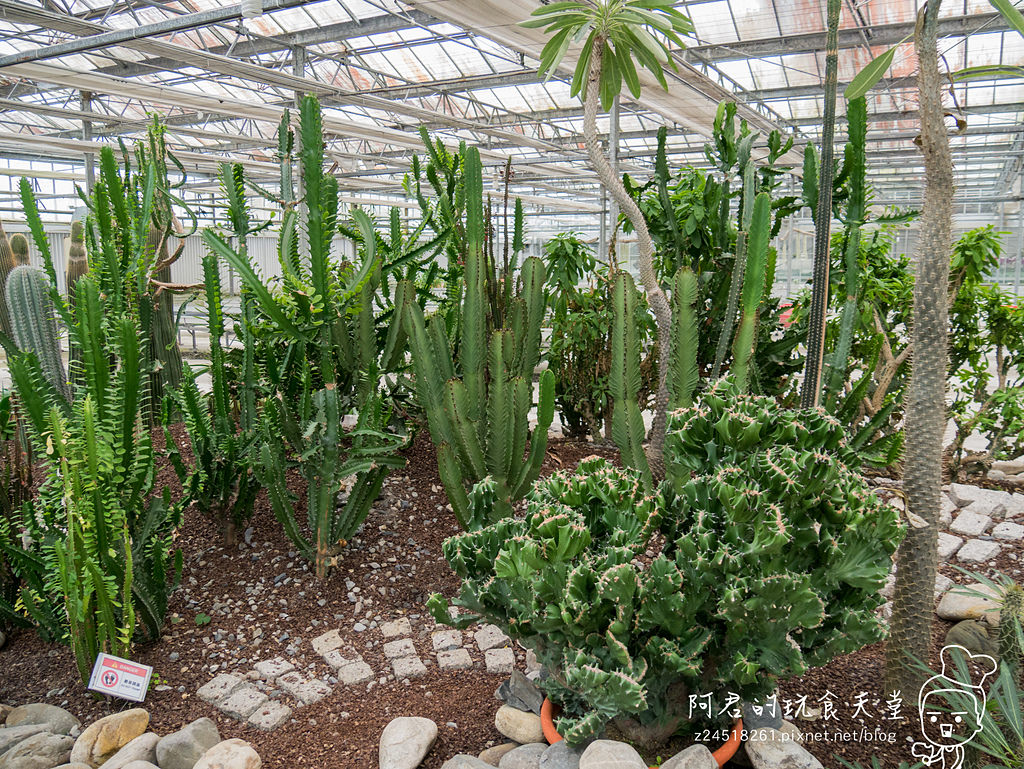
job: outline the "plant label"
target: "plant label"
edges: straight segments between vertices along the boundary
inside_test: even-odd
[[[144,701],[152,674],[154,668],[100,652],[95,662],[88,686],[90,690],[136,702]]]

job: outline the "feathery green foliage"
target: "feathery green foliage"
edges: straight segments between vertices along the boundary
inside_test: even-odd
[[[541,326],[546,307],[544,264],[536,257],[525,260],[519,275],[519,291],[505,297],[500,306],[489,300],[504,292],[485,242],[486,223],[479,152],[474,148],[461,147],[459,165],[463,170],[465,217],[465,282],[456,350],[449,344],[443,317],[433,316],[429,323],[409,290],[403,313],[413,359],[417,390],[437,451],[440,474],[453,510],[464,529],[488,522],[471,517],[467,489],[488,477],[497,499],[493,513],[497,518],[511,513],[512,503],[524,496],[540,471],[554,409],[554,380],[550,370],[541,374],[537,426],[530,432],[527,419],[532,404],[533,373],[539,361]],[[512,274],[505,274],[504,281],[512,281]],[[523,457],[529,442],[529,457]]]
[[[621,470],[598,458],[585,459],[575,473],[559,472],[534,484],[524,518],[507,518],[445,541],[444,555],[463,583],[454,605],[470,612],[451,617],[448,602],[435,594],[427,604],[436,620],[461,627],[484,618],[533,650],[551,675],[543,685],[564,710],[558,731],[571,743],[581,742],[612,721],[632,739],[658,743],[676,733],[690,718],[688,694],[710,693],[716,702],[732,691],[751,702],[768,693],[778,681],[878,640],[883,630],[875,613],[901,531],[896,511],[878,501],[857,471],[858,463],[837,422],[819,410],[788,411],[769,398],[741,395],[732,383],[722,379],[693,405],[672,412],[665,451],[667,479],[652,491],[635,470]],[[492,489],[483,483],[470,493],[471,506],[490,509]],[[653,562],[643,558],[653,542],[659,542]]]

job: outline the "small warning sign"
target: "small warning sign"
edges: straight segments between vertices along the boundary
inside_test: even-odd
[[[97,692],[137,702],[144,701],[152,674],[154,668],[110,655],[101,652],[94,665],[88,688]]]

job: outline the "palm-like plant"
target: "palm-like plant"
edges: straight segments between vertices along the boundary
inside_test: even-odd
[[[537,8],[523,26],[532,28],[543,27],[552,36],[542,51],[540,71],[550,77],[564,59],[571,44],[583,42],[571,83],[571,95],[581,97],[584,107],[584,135],[590,161],[600,180],[634,227],[637,236],[639,276],[657,323],[658,337],[664,347],[671,334],[671,307],[656,277],[653,258],[653,243],[644,217],[636,202],[627,192],[601,147],[597,129],[598,108],[608,111],[624,82],[633,96],[637,98],[642,90],[638,66],[651,72],[666,90],[665,67],[676,68],[669,44],[684,47],[680,37],[693,31],[690,20],[673,7],[673,0],[593,0],[589,2],[558,2]],[[668,356],[659,357],[659,382],[655,404],[656,417],[651,436],[653,454],[660,456],[669,396],[667,385]]]

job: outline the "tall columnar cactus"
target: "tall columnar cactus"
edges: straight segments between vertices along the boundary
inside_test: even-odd
[[[8,278],[10,274],[17,265],[11,243],[3,229],[0,223],[0,329],[5,335],[11,336],[13,331],[6,299],[2,294]]]
[[[28,238],[23,233],[16,233],[10,237],[10,244],[13,255],[14,266],[26,265],[29,264],[30,259]]]
[[[66,400],[70,397],[65,369],[61,353],[54,307],[50,297],[50,286],[45,276],[38,270],[30,266],[24,265],[15,268],[8,277],[6,288],[6,299],[11,312],[12,327],[15,342],[22,351],[34,353],[46,379]]]
[[[466,215],[465,232],[465,278],[457,356],[453,355],[441,318],[433,317],[428,325],[411,289],[407,290],[403,319],[409,332],[417,389],[436,448],[441,478],[460,525],[466,528],[482,523],[472,518],[467,490],[488,476],[494,485],[497,502],[494,513],[498,518],[512,513],[512,503],[524,496],[539,473],[547,445],[547,432],[554,412],[554,380],[550,370],[541,375],[536,427],[530,432],[527,416],[533,404],[532,388],[533,374],[540,357],[541,325],[546,308],[544,264],[537,258],[525,259],[520,274],[520,292],[508,304],[503,322],[498,321],[487,300],[496,279],[485,249],[484,197],[479,152],[474,148],[463,148]],[[529,442],[529,457],[523,457]]]
[[[878,640],[883,630],[876,613],[900,533],[896,509],[883,505],[859,475],[856,454],[846,446],[841,425],[819,410],[786,411],[769,398],[740,395],[731,383],[720,380],[695,404],[671,412],[664,453],[669,477],[651,492],[637,473],[591,457],[574,472],[559,472],[537,483],[526,501],[526,513],[446,540],[442,552],[463,583],[454,604],[470,612],[452,617],[447,600],[433,595],[427,605],[437,621],[462,627],[485,618],[534,651],[550,675],[543,686],[566,714],[557,727],[571,745],[587,739],[611,721],[631,739],[656,747],[689,723],[690,730],[729,724],[701,721],[690,697],[710,693],[713,702],[725,702],[729,691],[751,701],[768,694],[778,681]],[[487,513],[493,501],[491,486],[482,483],[470,493],[471,505]]]
[[[87,274],[89,267],[84,235],[84,224],[80,220],[72,223],[66,257],[65,276],[65,286],[69,304],[74,306],[74,297],[75,285],[81,277]]]
[[[749,368],[755,345],[758,312],[765,289],[765,276],[768,259],[769,233],[771,225],[770,214],[771,200],[769,194],[764,192],[757,195],[751,208],[751,217],[747,224],[747,231],[744,235],[746,256],[740,310],[741,316],[733,346],[732,374],[740,391],[747,391],[749,383]]]
[[[860,285],[860,261],[861,227],[865,220],[867,209],[866,161],[867,110],[865,96],[850,101],[847,110],[849,140],[845,146],[843,171],[847,179],[848,194],[844,219],[845,302],[842,309],[839,335],[833,353],[826,370],[825,393],[827,405],[834,412],[838,400],[843,394],[855,324],[861,311],[857,302]]]
[[[1024,588],[1017,584],[1008,584],[1003,590],[1000,609],[999,630],[998,635],[1000,660],[1008,666],[1019,677],[1024,659]]]
[[[945,396],[947,367],[948,291],[951,245],[952,205],[955,188],[949,142],[944,122],[945,109],[941,99],[943,80],[938,67],[937,32],[941,0],[933,0],[919,11],[915,40],[919,61],[918,83],[921,125],[921,143],[925,168],[925,192],[917,252],[917,267],[914,292],[913,366],[907,395],[904,479],[908,513],[921,524],[910,529],[898,557],[890,637],[886,652],[886,691],[898,690],[905,694],[918,690],[923,675],[908,663],[908,658],[926,659],[929,651],[933,614],[932,595],[937,566],[938,515],[942,481],[943,434],[946,426]]]

